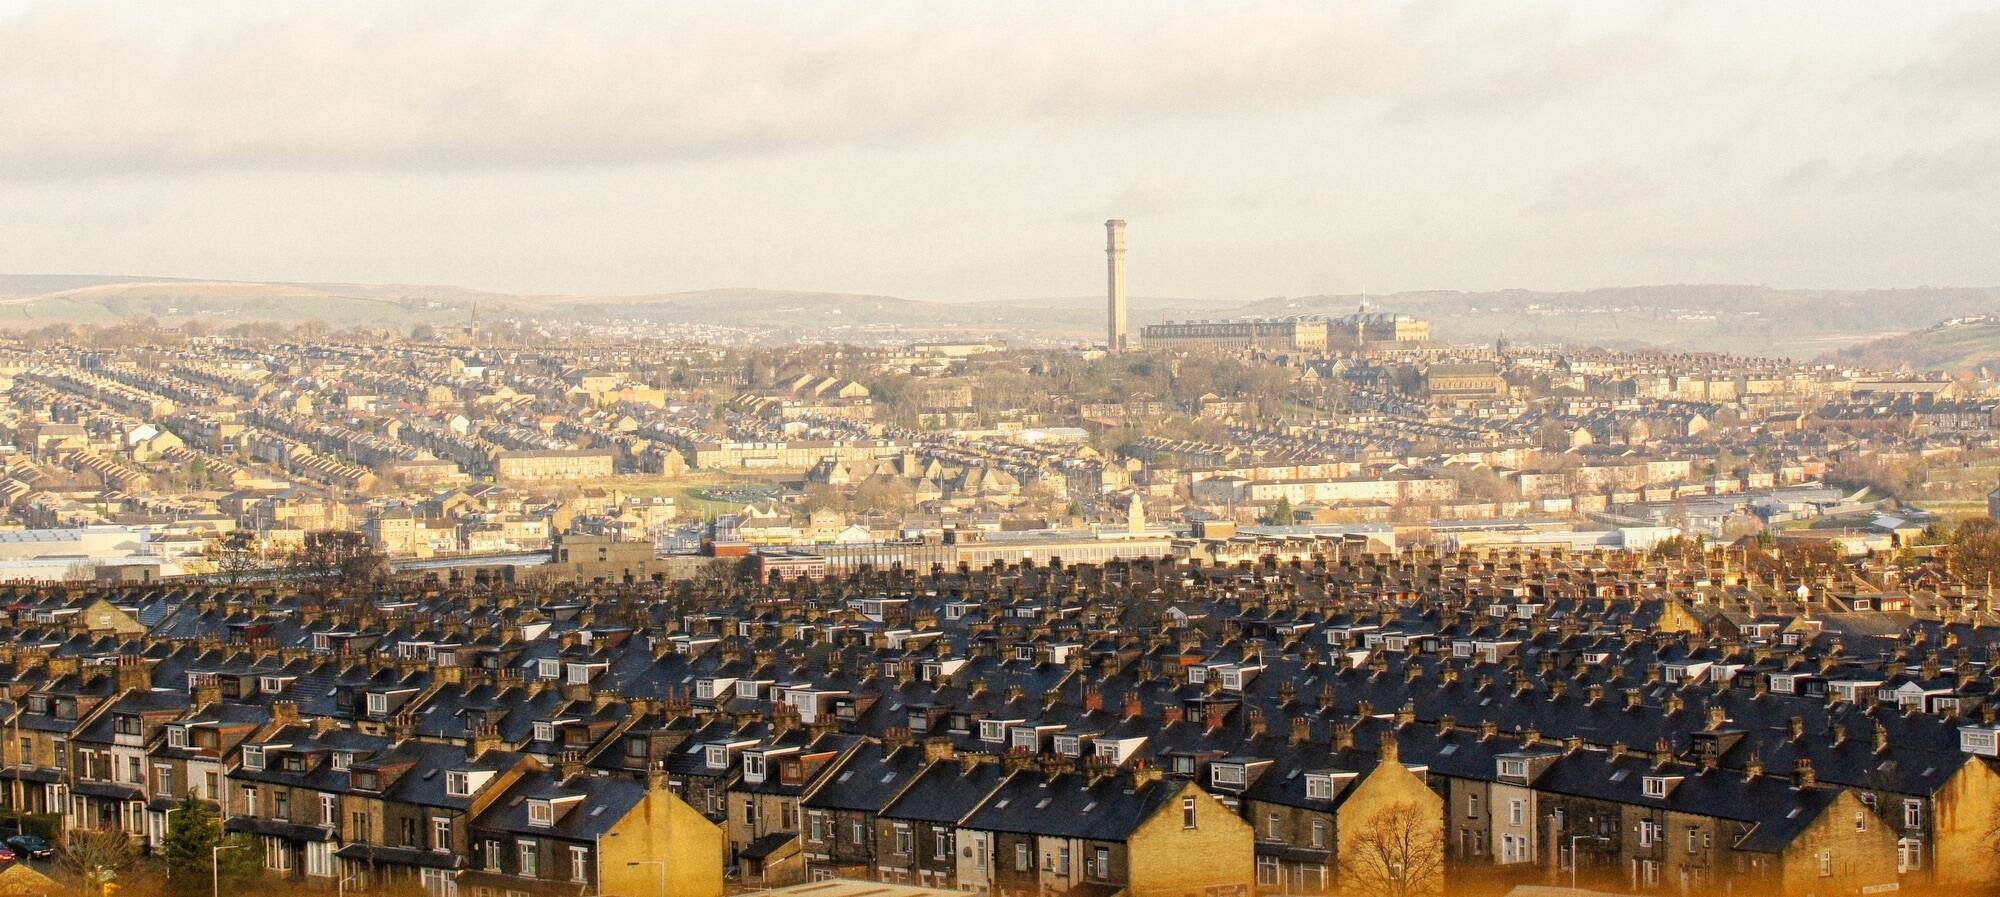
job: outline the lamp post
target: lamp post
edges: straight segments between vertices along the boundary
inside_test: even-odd
[[[212,848],[212,897],[219,897],[219,856],[222,851],[236,849],[243,849],[242,845],[220,845]]]
[[[632,861],[627,863],[627,867],[656,866],[659,870],[659,897],[667,897],[667,862],[654,860],[656,861]]]

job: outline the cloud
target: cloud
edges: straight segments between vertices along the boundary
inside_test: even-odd
[[[1654,46],[1626,34],[1574,42],[1567,15],[1537,4],[1493,16],[1285,1],[1152,7],[1048,2],[978,5],[891,3],[848,4],[458,3],[406,2],[239,6],[179,17],[112,5],[38,5],[0,23],[0,95],[11,126],[0,133],[0,177],[84,177],[209,169],[404,170],[593,166],[940,140],[1024,130],[1059,133],[1104,132],[1192,120],[1220,126],[1272,120],[1337,104],[1393,103],[1412,115],[1538,103],[1601,78],[1607,62],[1647,62]]]

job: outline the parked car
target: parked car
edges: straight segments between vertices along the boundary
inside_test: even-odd
[[[0,847],[0,864],[15,862],[17,857],[11,848],[4,847]]]
[[[52,857],[53,849],[49,842],[39,836],[28,834],[20,834],[6,839],[3,844],[17,857],[25,857],[35,859],[46,859]]]

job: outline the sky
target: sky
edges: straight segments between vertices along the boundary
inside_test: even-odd
[[[1767,2],[1062,2],[372,2],[0,3],[0,272],[141,274],[248,280],[440,283],[519,293],[643,293],[725,287],[826,290],[952,301],[1088,295],[1103,290],[1103,219],[1126,218],[1133,294],[1211,300],[1426,289],[1566,289],[1675,282],[1846,288],[2000,284],[2000,10],[1993,3]]]

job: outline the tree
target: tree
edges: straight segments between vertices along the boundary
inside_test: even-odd
[[[106,884],[115,880],[136,864],[137,858],[128,835],[122,831],[81,829],[68,832],[59,860],[60,867],[76,876],[82,882],[81,891],[85,896],[101,894]]]
[[[215,872],[219,870],[223,890],[238,887],[258,877],[262,854],[255,838],[241,835],[229,836],[224,833],[215,809],[208,803],[189,794],[175,806],[159,853],[167,873],[169,893],[194,897],[212,893],[215,883]],[[216,847],[227,847],[219,854],[213,853]]]
[[[1953,569],[1963,581],[1982,584],[1990,577],[2000,580],[2000,523],[1988,518],[1969,518],[1954,528],[1949,541],[1950,557]]]
[[[1387,805],[1364,820],[1360,830],[1342,843],[1340,858],[1343,890],[1349,894],[1400,897],[1438,893],[1442,889],[1444,848],[1438,816],[1410,802]]]
[[[361,533],[341,530],[327,530],[308,533],[294,560],[293,568],[301,575],[325,585],[352,585],[368,582],[385,573],[387,568],[386,559],[372,547]]]
[[[1260,520],[1263,524],[1278,526],[1290,526],[1296,522],[1292,505],[1288,497],[1280,496]]]
[[[243,576],[257,566],[258,560],[255,553],[256,537],[254,532],[247,530],[235,530],[211,545],[206,552],[214,563],[217,571],[225,581],[233,585],[239,582]]]

